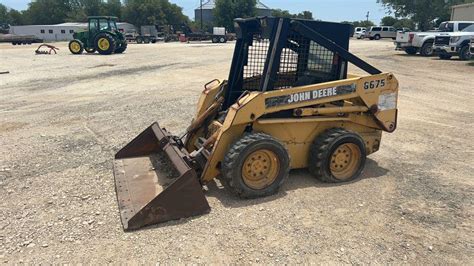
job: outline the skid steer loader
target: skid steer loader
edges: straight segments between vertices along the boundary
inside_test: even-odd
[[[346,182],[359,177],[365,165],[366,156],[377,151],[380,147],[382,131],[392,132],[396,129],[397,117],[398,82],[392,73],[383,73],[348,51],[352,26],[345,24],[293,19],[265,17],[235,20],[237,39],[228,81],[215,80],[206,84],[198,103],[195,117],[183,136],[175,136],[155,122],[116,154],[114,164],[114,172],[119,209],[124,230],[132,230],[148,225],[210,212],[210,208],[203,192],[203,186],[217,178],[229,189],[242,198],[254,198],[276,194],[292,169],[306,168],[315,176],[324,182]],[[348,62],[370,74],[361,76],[347,74]]]

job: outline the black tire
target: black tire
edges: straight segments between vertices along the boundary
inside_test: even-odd
[[[114,38],[109,34],[105,33],[99,33],[95,39],[95,49],[102,55],[109,55],[113,53],[116,49],[116,42]],[[108,43],[108,46],[102,47],[101,46],[99,43],[99,41],[103,41],[104,38]]]
[[[274,138],[264,133],[252,133],[244,136],[234,144],[232,146],[226,155],[222,167],[221,178],[224,182],[226,186],[230,188],[235,194],[242,198],[254,198],[263,197],[276,194],[288,176],[290,168],[290,159],[287,151],[283,144]],[[278,162],[268,162],[268,165],[277,164],[278,169],[274,176],[272,183],[263,185],[266,187],[257,188],[253,188],[244,180],[243,166],[247,159],[258,151],[270,151]],[[270,169],[266,170],[256,170],[270,172],[273,170]],[[266,166],[262,166],[266,169]]]
[[[127,42],[123,42],[123,43],[119,45],[117,49],[116,48],[115,53],[120,54],[126,51],[128,45]]]
[[[82,42],[79,40],[75,39],[71,41],[70,40],[68,47],[71,53],[75,55],[82,54],[84,50],[84,46]]]
[[[471,52],[470,51],[470,46],[468,45],[466,45],[462,47],[459,53],[459,58],[464,61],[471,60],[472,56]]]
[[[220,43],[226,43],[227,41],[225,37],[220,37],[219,40]]]
[[[378,34],[374,36],[375,41],[376,40],[380,40],[381,38],[382,37]]]
[[[433,42],[425,42],[422,46],[420,50],[420,54],[427,57],[429,56],[433,56],[434,54]]]
[[[414,47],[409,47],[405,49],[405,52],[410,55],[416,55],[418,51],[418,49]]]
[[[218,38],[217,37],[213,37],[212,39],[212,43],[218,43]]]
[[[143,38],[139,36],[139,37],[136,38],[136,41],[138,44],[142,44],[143,42]]]
[[[84,48],[84,49],[87,53],[91,54],[96,52],[96,49],[94,48]]]
[[[452,55],[446,53],[442,53],[438,55],[441,60],[448,60],[452,58]]]
[[[369,37],[369,40],[374,40],[374,37]]]
[[[323,182],[335,183],[346,182],[356,179],[360,176],[364,168],[366,160],[366,149],[364,141],[358,134],[350,132],[341,128],[335,128],[326,131],[317,137],[312,144],[310,148],[310,152],[308,160],[308,169],[310,173]],[[335,152],[337,152],[340,147],[346,144],[354,144],[353,147],[357,147],[359,152],[359,157],[354,166],[354,170],[349,175],[349,177],[341,178],[335,177],[331,169],[331,163],[335,163],[332,160]]]
[[[144,42],[145,44],[149,44],[150,43],[150,39],[148,37],[144,37]]]
[[[16,46],[18,44],[16,42],[12,42],[12,45]]]

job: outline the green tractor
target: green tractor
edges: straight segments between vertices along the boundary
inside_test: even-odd
[[[94,53],[97,51],[103,55],[109,55],[113,53],[123,53],[127,47],[127,42],[123,34],[118,29],[116,23],[118,18],[107,16],[94,16],[92,17],[88,17],[88,30],[86,31],[74,33],[74,40],[70,41],[69,48],[72,54],[82,54],[84,50],[88,53]]]

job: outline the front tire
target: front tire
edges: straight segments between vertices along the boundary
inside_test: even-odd
[[[381,38],[381,36],[377,34],[377,35],[374,36],[375,41],[376,40],[380,40]]]
[[[316,138],[310,149],[310,154],[308,160],[308,168],[311,174],[323,182],[338,183],[352,181],[360,176],[364,168],[366,160],[366,149],[364,141],[358,134],[350,132],[341,128],[335,128],[326,131]]]
[[[75,39],[75,40],[70,41],[68,46],[71,53],[75,55],[82,54],[84,50],[84,46],[82,42],[78,40]]]
[[[244,136],[234,144],[225,156],[222,168],[222,179],[229,188],[237,195],[242,198],[252,198],[263,197],[276,194],[289,174],[290,166],[290,159],[287,150],[278,140],[264,133],[253,133]]]
[[[459,58],[464,61],[470,60],[472,57],[470,50],[470,49],[469,45],[466,45],[462,47],[459,53]]]
[[[115,40],[110,34],[104,33],[99,33],[95,40],[96,50],[102,55],[109,55],[113,53],[116,49],[116,44]]]

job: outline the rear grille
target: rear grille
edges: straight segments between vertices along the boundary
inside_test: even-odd
[[[450,37],[448,36],[439,36],[435,38],[435,45],[449,45]]]

